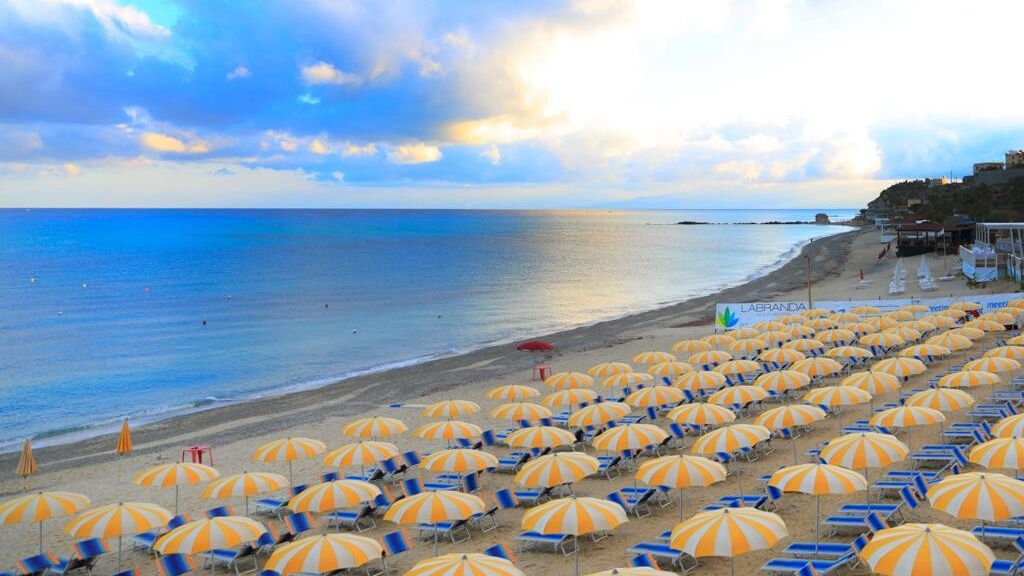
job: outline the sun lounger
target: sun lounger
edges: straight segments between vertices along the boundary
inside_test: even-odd
[[[188,516],[182,515],[178,515],[171,518],[167,525],[165,531],[155,530],[141,533],[129,536],[128,539],[133,545],[133,549],[141,549],[151,551],[156,541],[163,533],[174,529],[189,522]]]
[[[773,558],[761,566],[761,570],[774,574],[787,575],[804,574],[808,565],[813,569],[810,574],[820,575],[831,574],[842,568],[853,565],[858,561],[855,553],[849,552],[848,553],[832,560],[814,560],[791,558]]]
[[[287,510],[286,506],[289,500],[288,498],[283,499],[279,498],[262,498],[251,501],[255,505],[254,514],[261,515],[276,515],[279,519],[283,512]],[[290,491],[292,497],[307,489],[307,485],[304,484],[293,486]]]
[[[98,538],[92,538],[72,543],[73,553],[69,558],[58,558],[58,561],[49,567],[49,573],[64,575],[83,570],[91,574],[93,568],[99,557],[108,552],[109,548],[104,540]]]
[[[525,463],[531,459],[531,453],[524,451],[515,451],[517,452],[512,452],[507,456],[498,460],[498,466],[493,470],[496,472],[508,472],[513,473],[518,471]]]
[[[643,517],[650,516],[652,511],[648,503],[651,498],[655,493],[655,489],[647,489],[642,494],[633,496],[626,495],[621,491],[616,491],[607,495],[606,499],[620,505],[627,513],[631,513],[638,518]]]
[[[844,530],[850,530],[862,533],[868,530],[873,532],[888,527],[888,523],[878,513],[868,513],[860,516],[848,515],[835,515],[829,516],[821,521],[821,525],[829,527],[829,531],[826,537],[831,537]]]
[[[505,559],[511,562],[515,562],[515,556],[512,552],[506,545],[499,543],[484,550],[483,553],[489,556]]]
[[[622,463],[622,456],[598,456],[599,465],[598,472],[604,474],[609,481],[620,476],[621,476],[620,464]]]
[[[59,563],[60,559],[53,554],[45,553],[24,558],[20,560],[16,563],[20,576],[42,576],[53,566]]]
[[[256,552],[257,556],[270,554],[276,546],[295,540],[295,534],[288,530],[278,533],[274,527],[267,525],[267,532],[263,533],[256,542]]]
[[[382,537],[381,542],[384,549],[382,560],[386,572],[390,573],[387,564],[387,558],[399,555],[412,549],[412,542],[404,531],[396,531],[387,534]]]
[[[652,554],[638,554],[630,558],[630,564],[632,567],[647,568],[654,570],[658,570],[661,568]]]
[[[231,507],[226,505],[222,505],[210,509],[205,512],[207,518],[211,518],[231,516],[236,515],[235,511]]]
[[[668,544],[659,542],[640,542],[627,549],[627,552],[634,554],[648,554],[656,558],[663,558],[667,559],[682,572],[687,573],[696,569],[698,565],[697,560],[681,551],[670,547]]]
[[[1006,540],[1015,541],[1018,539],[1024,539],[1024,529],[1018,528],[994,525],[980,525],[972,528],[971,531],[978,539],[983,541],[1000,540]]]
[[[512,492],[520,504],[521,503],[530,506],[537,504],[547,499],[549,499],[553,491],[552,487],[532,490],[517,490]]]
[[[795,542],[788,545],[782,552],[783,555],[798,558],[809,558],[830,560],[842,557],[850,553],[854,545],[850,543],[843,543],[823,542],[816,544],[813,542]],[[867,544],[867,538],[863,535],[857,537],[859,538],[861,548]]]
[[[1013,541],[1013,545],[1018,553],[1017,558],[1013,561],[998,559],[994,561],[990,568],[990,574],[998,576],[1015,576],[1024,570],[1024,539],[1018,538]]]
[[[444,521],[431,524],[418,524],[417,529],[421,538],[425,535],[438,536],[444,537],[450,539],[452,543],[456,543],[463,542],[472,538],[467,520],[458,520],[456,521]],[[465,534],[461,539],[458,534]]]
[[[216,549],[210,551],[204,554],[208,566],[212,567],[219,563],[224,565],[229,569],[233,569],[237,576],[244,574],[252,573],[258,571],[258,565],[256,555],[256,548],[246,544],[236,550]],[[243,571],[241,569],[242,562],[247,560],[252,560],[252,569]]]
[[[529,531],[523,532],[516,536],[516,540],[520,541],[521,551],[528,551],[540,546],[550,546],[553,551],[558,551],[567,556],[576,552],[577,548],[575,540],[571,535],[557,534],[543,534],[536,532]]]
[[[362,532],[376,527],[376,523],[374,519],[374,510],[372,506],[365,505],[356,510],[350,510],[329,512],[323,516],[328,519],[328,527],[334,527],[351,529],[358,532]]]
[[[195,567],[191,559],[184,554],[175,553],[158,557],[156,562],[159,576],[181,576],[190,572],[194,571]]]

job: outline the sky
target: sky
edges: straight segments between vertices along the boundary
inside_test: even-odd
[[[1017,0],[633,0],[471,0],[305,0],[232,2],[225,0],[0,0],[0,206],[611,208],[860,207],[895,180],[969,174],[974,161],[1000,161],[1006,149],[1024,147],[1024,76],[1019,74],[1019,23],[1024,20],[1024,3]]]

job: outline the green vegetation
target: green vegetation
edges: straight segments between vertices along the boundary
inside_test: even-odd
[[[905,181],[892,185],[881,192],[877,198],[868,204],[868,209],[877,213],[911,214],[942,223],[950,222],[955,214],[966,214],[978,221],[1024,221],[1024,178],[1018,178],[1006,185],[994,186],[956,183],[938,187],[929,187],[924,180]]]

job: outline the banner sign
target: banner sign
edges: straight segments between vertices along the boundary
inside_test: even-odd
[[[873,306],[880,309],[881,313],[893,311],[910,304],[919,304],[927,306],[933,313],[947,309],[952,303],[960,301],[969,301],[977,303],[983,307],[982,313],[989,312],[1007,306],[1010,301],[1024,296],[1019,293],[1004,293],[1002,294],[968,294],[955,297],[872,300],[832,301],[825,300],[812,302],[815,308],[826,308],[840,313],[859,306]],[[715,329],[730,329],[748,326],[764,321],[769,321],[781,316],[800,313],[808,309],[807,302],[788,302],[765,301],[761,302],[731,303],[720,303],[716,304]]]

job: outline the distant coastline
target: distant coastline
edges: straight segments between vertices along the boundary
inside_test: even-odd
[[[718,222],[696,221],[680,221],[675,223],[677,225],[693,226],[702,225],[740,225],[744,226],[753,225],[815,225],[819,226],[840,225],[847,225],[847,222],[829,222],[825,223],[810,221],[775,221],[753,222]]]

